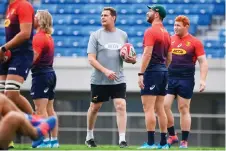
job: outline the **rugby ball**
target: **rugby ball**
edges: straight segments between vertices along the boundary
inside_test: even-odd
[[[8,62],[11,58],[11,52],[12,51],[8,50],[5,52],[4,61],[4,62]]]
[[[125,43],[120,50],[120,55],[122,59],[124,59],[128,56],[132,57],[137,55],[136,54],[136,53],[134,48],[132,44],[128,43]]]

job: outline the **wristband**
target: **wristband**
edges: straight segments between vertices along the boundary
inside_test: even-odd
[[[138,73],[138,76],[143,76],[145,74],[143,73]]]

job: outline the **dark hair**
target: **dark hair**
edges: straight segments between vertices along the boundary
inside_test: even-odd
[[[112,7],[105,7],[104,6],[103,11],[110,11],[111,16],[115,16],[115,21],[116,23],[117,14],[116,10]]]

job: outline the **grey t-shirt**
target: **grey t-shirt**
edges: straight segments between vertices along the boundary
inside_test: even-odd
[[[120,56],[120,50],[123,45],[128,42],[128,38],[127,33],[117,28],[114,32],[108,32],[102,28],[92,33],[89,40],[87,51],[88,54],[96,54],[97,61],[103,66],[108,69],[114,71],[117,75],[117,79],[115,80],[109,80],[105,75],[105,74],[98,70],[94,68],[91,77],[91,84],[102,85],[113,85],[123,83],[125,83],[125,77],[123,71],[123,61]]]

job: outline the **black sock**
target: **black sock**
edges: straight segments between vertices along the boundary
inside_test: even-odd
[[[182,141],[187,141],[188,139],[189,131],[182,131]]]
[[[152,145],[156,142],[154,140],[155,131],[148,131],[148,145]]]
[[[167,142],[167,137],[166,133],[161,133],[161,138],[160,145],[162,146],[166,144]]]
[[[168,130],[168,132],[170,136],[175,136],[175,131],[174,126],[167,128]]]

